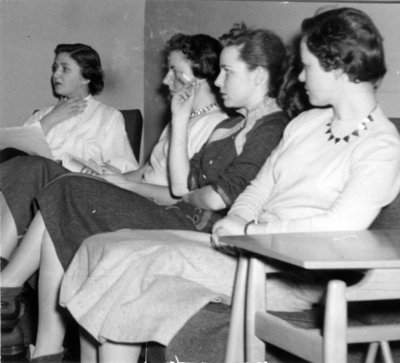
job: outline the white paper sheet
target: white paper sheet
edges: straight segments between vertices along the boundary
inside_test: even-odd
[[[41,128],[36,125],[25,125],[27,126],[0,128],[0,149],[3,149],[7,147],[12,147],[26,152],[33,155],[39,155],[48,158],[53,159],[53,156],[45,137],[45,136]]]
[[[86,167],[87,168],[98,174],[105,174],[109,173],[114,174],[120,174],[123,172],[116,167],[108,163],[99,164],[95,161],[91,159],[87,161],[73,154],[67,153],[63,161],[63,166],[69,169],[80,170]]]

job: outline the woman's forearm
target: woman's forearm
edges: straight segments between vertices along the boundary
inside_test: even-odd
[[[187,123],[183,120],[173,120],[173,123],[171,133],[171,140],[168,161],[170,180],[170,185],[172,194],[177,197],[181,197],[187,193],[188,193],[187,180],[190,169],[190,162],[188,152],[188,146]]]
[[[210,186],[207,186],[202,188],[192,191],[184,196],[183,200],[203,209],[215,211],[221,210],[226,208],[227,206],[219,194]]]
[[[133,189],[133,191],[142,196],[152,200],[158,204],[163,205],[172,205],[178,202],[180,199],[173,197],[168,187],[145,183],[136,183]]]

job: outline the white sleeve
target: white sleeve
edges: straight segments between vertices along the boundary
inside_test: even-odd
[[[275,163],[278,157],[283,143],[282,139],[280,143],[277,147],[271,154],[263,165],[255,178],[238,197],[232,206],[228,214],[229,215],[237,215],[248,221],[253,220],[257,220],[262,210],[263,206],[267,203],[274,186],[274,179],[273,172]]]
[[[138,169],[139,165],[134,155],[127,136],[123,117],[121,113],[116,109],[109,118],[105,127],[103,128],[101,140],[101,144],[103,160],[118,168],[123,172],[131,171]]]
[[[40,120],[47,114],[48,114],[53,107],[47,107],[47,108],[39,110],[34,111],[34,112],[28,119],[24,124],[24,126],[28,126],[34,125],[40,127],[41,127],[41,125]]]

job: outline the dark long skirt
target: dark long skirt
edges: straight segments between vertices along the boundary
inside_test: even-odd
[[[0,163],[0,189],[13,216],[17,229],[18,235],[22,235],[26,230],[30,224],[36,212],[35,197],[49,182],[61,175],[70,172],[55,161],[38,156],[33,156],[27,155],[25,156],[17,156],[12,158],[7,161]]]
[[[54,244],[58,256],[64,268],[68,267],[74,255],[84,239],[97,233],[110,232],[125,228],[134,229],[160,229],[193,230],[210,232],[212,226],[222,215],[197,208],[188,203],[180,202],[172,206],[161,206],[133,192],[128,191],[94,177],[71,174],[62,176],[51,183],[36,197],[48,231]]]

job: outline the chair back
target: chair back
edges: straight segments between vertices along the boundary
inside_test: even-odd
[[[400,192],[393,202],[389,206],[384,207],[380,213],[371,225],[369,229],[400,229]],[[394,124],[400,132],[400,118],[389,118]]]
[[[140,161],[140,155],[142,135],[143,123],[143,119],[141,111],[138,109],[129,109],[125,110],[120,110],[124,118],[126,132],[136,160]]]

